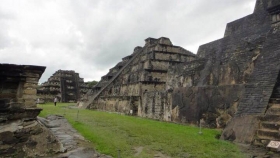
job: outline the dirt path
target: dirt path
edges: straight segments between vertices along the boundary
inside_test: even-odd
[[[44,118],[38,117],[38,121],[45,125],[48,129],[49,128],[56,137],[60,143],[61,145],[61,153],[53,156],[56,158],[106,158],[113,158],[110,156],[103,155],[97,152],[91,147],[89,142],[85,140],[83,136],[82,136],[74,129],[72,127],[68,122],[63,116],[55,115],[51,115],[46,118]]]

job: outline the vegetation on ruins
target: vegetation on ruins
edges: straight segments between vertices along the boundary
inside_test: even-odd
[[[199,128],[192,126],[185,126],[178,124],[163,122],[137,117],[122,115],[115,113],[109,113],[82,109],[78,109],[74,106],[69,106],[69,103],[59,103],[56,107],[51,103],[37,105],[43,109],[40,116],[45,117],[50,114],[64,115],[70,123],[87,139],[92,142],[95,149],[102,153],[116,157],[120,154],[121,157],[152,157],[156,155],[161,155],[173,157],[213,157],[217,158],[232,157],[244,157],[244,155],[239,151],[237,146],[229,142],[217,139],[215,138],[222,132],[214,129],[202,129],[202,134],[199,134]]]
[[[98,81],[92,80],[94,81],[90,81],[84,82],[90,87],[92,87],[98,83]]]

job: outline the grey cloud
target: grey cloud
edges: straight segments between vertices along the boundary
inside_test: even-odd
[[[47,66],[46,71],[42,77],[41,82],[45,81],[49,76],[59,69],[72,69],[79,73],[82,78],[99,80],[101,76],[106,74],[110,68],[119,62],[123,57],[133,53],[134,46],[144,46],[144,40],[148,37],[153,37],[158,38],[163,36],[169,37],[174,44],[190,49],[195,53],[198,46],[205,43],[222,37],[225,29],[226,23],[246,15],[254,11],[246,6],[256,0],[231,0],[227,1],[217,0],[195,0],[191,1],[177,0],[155,0],[151,1],[135,0],[128,1],[126,0],[88,0],[78,1],[74,0],[46,1],[18,1],[19,5],[14,5],[9,2],[3,3],[2,7],[0,6],[0,54],[9,54],[4,57],[0,57],[0,62],[7,62],[19,64],[28,64],[43,65]],[[12,13],[10,17],[1,13]],[[12,23],[8,20],[1,20],[13,18]],[[11,38],[9,34],[13,35]]]

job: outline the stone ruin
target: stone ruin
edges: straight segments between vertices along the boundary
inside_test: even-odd
[[[61,148],[55,137],[43,126],[37,121],[37,116],[42,109],[36,107],[36,90],[38,82],[42,74],[45,70],[45,67],[40,66],[20,65],[4,64],[0,64],[0,82],[1,86],[0,93],[0,157],[37,157],[55,152],[56,152]]]
[[[145,39],[146,43],[144,47],[137,47],[134,49],[134,53],[126,57],[114,67],[110,69],[109,73],[102,77],[101,81],[90,90],[83,99],[84,102],[80,102],[81,105],[91,109],[96,109],[119,112],[162,120],[167,120],[171,121],[171,116],[167,116],[171,111],[166,111],[165,107],[168,102],[165,98],[165,90],[167,79],[168,69],[171,64],[176,64],[193,61],[197,58],[194,54],[178,46],[174,46],[168,38],[163,37],[158,39],[151,38]]]
[[[38,90],[43,92],[42,96],[49,96],[51,100],[58,95],[63,102],[78,102],[80,95],[84,94],[78,106],[86,108],[122,113],[166,121],[182,123],[203,123],[204,126],[216,128],[224,128],[221,138],[243,143],[252,143],[256,145],[265,145],[271,140],[280,140],[279,132],[280,122],[280,28],[280,0],[257,0],[254,12],[250,15],[227,24],[224,37],[218,40],[200,46],[196,55],[181,47],[173,45],[168,38],[162,37],[157,39],[149,38],[145,40],[146,44],[142,47],[136,47],[131,55],[125,57],[104,76],[99,83],[86,92],[86,87],[82,83],[82,79],[73,71],[62,72],[58,71]],[[36,118],[41,110],[36,107],[36,97],[38,81],[46,67],[22,65],[0,64],[0,79],[1,83],[0,100],[0,152],[2,157],[36,157],[59,151],[60,146],[55,137],[38,122]]]
[[[227,24],[224,37],[215,41],[200,46],[196,55],[178,46],[174,46],[168,38],[162,37],[158,39],[147,38],[145,46],[135,48],[132,54],[124,58],[117,65],[110,69],[109,73],[102,77],[100,82],[89,91],[78,104],[81,107],[128,114],[155,119],[183,123],[203,123],[204,126],[216,128],[225,128],[221,138],[243,143],[253,143],[259,145],[265,145],[271,140],[280,140],[279,131],[280,123],[280,78],[279,74],[280,66],[280,0],[257,0],[253,13],[247,16]]]
[[[46,102],[53,102],[54,98],[56,97],[58,98],[60,102],[67,102],[71,103],[76,102],[82,98],[86,93],[89,89],[89,87],[85,82],[84,84],[84,79],[79,77],[79,74],[72,70],[58,70],[45,82],[40,85],[38,89],[38,96],[39,100],[43,100]]]

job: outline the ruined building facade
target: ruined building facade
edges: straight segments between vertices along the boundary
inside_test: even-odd
[[[84,96],[84,95],[88,90],[88,85],[84,82],[83,78],[80,78],[78,73],[74,71],[64,70],[58,70],[45,82],[41,84],[38,90],[38,97],[43,100],[50,102],[52,102],[56,96],[60,101],[61,102],[77,102],[80,98]]]
[[[174,46],[168,38],[163,37],[158,39],[148,38],[144,47],[136,47],[133,54],[126,57],[108,72],[95,87],[87,93],[79,105],[87,108],[118,112],[156,119],[184,123],[193,123],[204,122],[206,126],[225,128],[221,138],[246,143],[267,144],[269,140],[280,140],[279,134],[280,120],[280,77],[279,73],[280,67],[280,0],[257,0],[255,8],[252,14],[227,24],[224,37],[215,41],[200,46],[196,55],[178,46]]]
[[[45,67],[40,66],[20,65],[4,64],[0,64],[0,82],[1,86],[0,95],[0,157],[38,157],[47,155],[60,150],[60,147],[56,139],[47,129],[37,122],[37,116],[42,109],[36,107],[36,90],[38,82],[42,74],[45,70]]]

